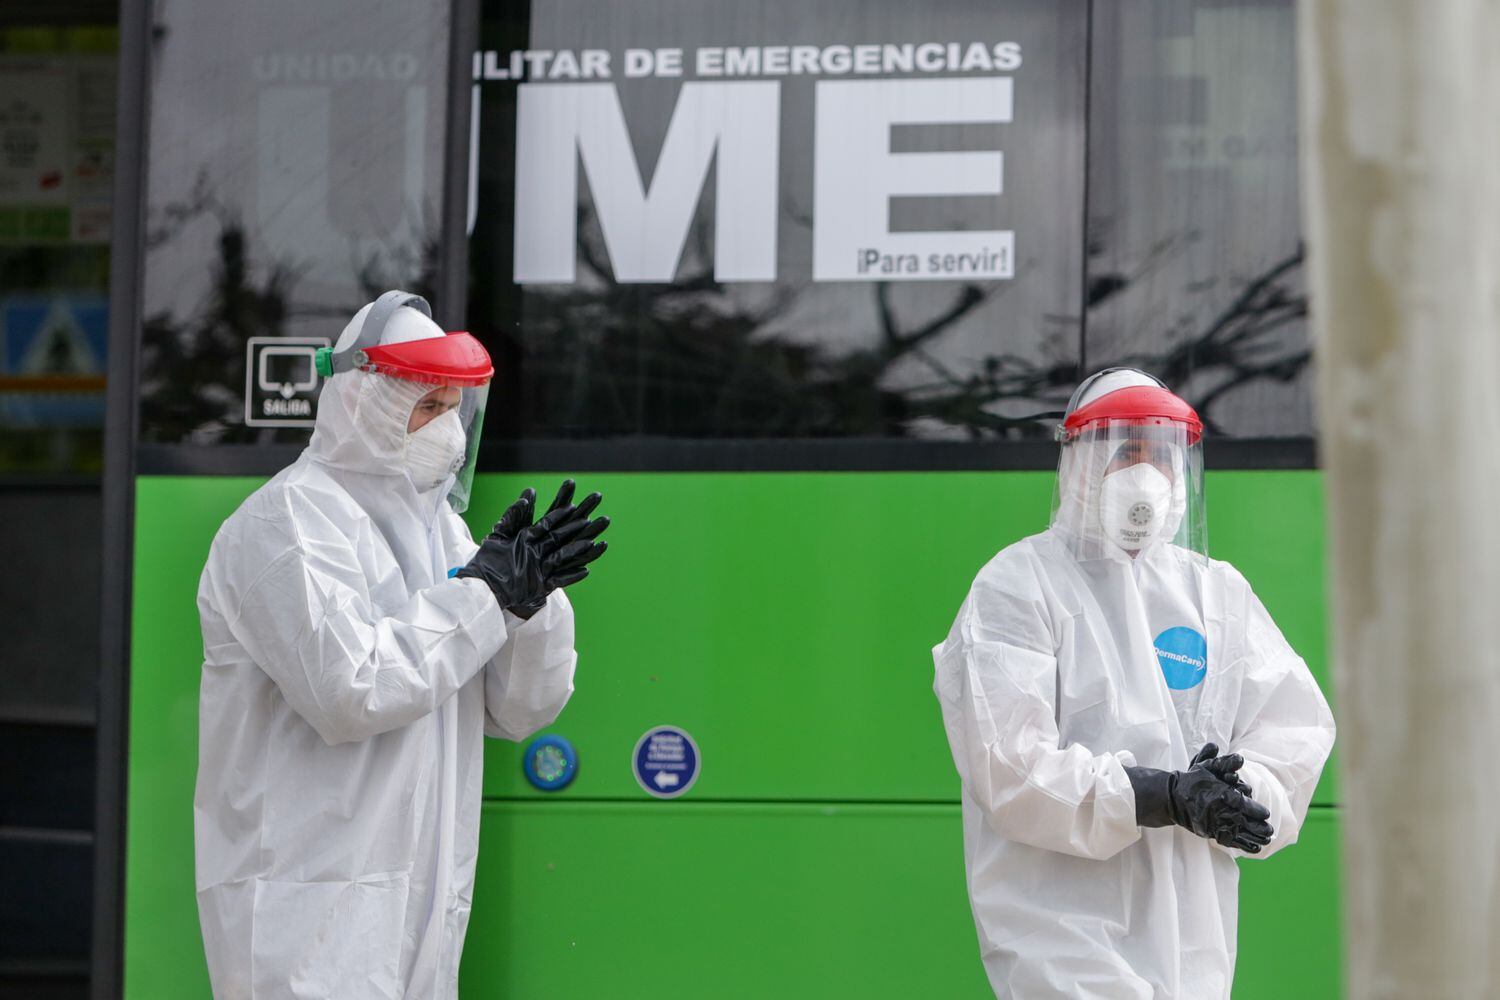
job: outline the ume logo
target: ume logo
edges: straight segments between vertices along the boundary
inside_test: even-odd
[[[583,165],[617,282],[672,282],[709,169],[715,165],[715,279],[724,282],[772,281],[776,278],[781,84],[774,81],[684,82],[649,186],[644,184],[614,83],[524,83],[517,88],[514,278],[517,283],[572,283],[576,276],[578,166]],[[927,280],[1012,277],[1014,251],[1012,231],[890,232],[890,199],[905,196],[1001,196],[1004,159],[999,151],[891,153],[891,126],[917,124],[1008,123],[1014,114],[1011,77],[959,78],[818,81],[815,91],[813,280],[823,281]]]

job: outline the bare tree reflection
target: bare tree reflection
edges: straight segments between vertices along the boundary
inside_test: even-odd
[[[338,300],[299,294],[300,278],[308,263],[291,257],[276,259],[257,246],[237,212],[216,199],[205,177],[200,177],[188,199],[168,206],[149,224],[146,239],[148,252],[181,238],[190,225],[213,226],[215,255],[205,263],[204,293],[190,310],[160,310],[144,318],[141,360],[142,439],[155,442],[238,443],[303,442],[308,432],[294,428],[255,428],[244,425],[246,345],[251,337],[287,336],[291,321],[327,320],[320,332],[332,337],[357,308],[390,287],[405,287],[430,297],[439,258],[436,238],[424,238],[415,244],[399,241],[368,247],[350,261],[351,280],[346,298]]]
[[[804,287],[780,285],[765,302],[751,306],[715,281],[710,262],[693,267],[674,284],[616,284],[596,224],[580,215],[580,280],[567,288],[535,287],[526,289],[519,330],[508,331],[514,360],[506,385],[510,398],[526,401],[508,419],[510,433],[604,438],[624,433],[689,437],[903,437],[958,433],[974,438],[1035,438],[1047,435],[1078,377],[1076,317],[1051,317],[1040,339],[1049,348],[1040,359],[1017,352],[997,352],[961,369],[943,362],[934,347],[967,324],[992,321],[979,310],[1011,287],[1007,281],[960,285],[945,304],[930,314],[901,314],[889,283],[872,285],[877,324],[861,347],[813,345],[781,335]],[[1302,374],[1311,356],[1303,339],[1285,337],[1283,328],[1306,317],[1308,301],[1300,288],[1301,248],[1246,284],[1231,304],[1203,321],[1195,318],[1214,289],[1187,289],[1181,302],[1186,318],[1148,338],[1162,349],[1110,361],[1138,365],[1183,388],[1216,435],[1233,431],[1217,418],[1215,408],[1229,393],[1259,379],[1290,381]],[[1099,275],[1089,288],[1089,303],[1096,306],[1141,280],[1192,241],[1184,239],[1154,247],[1137,273]],[[707,245],[699,245],[685,259],[712,262]],[[931,376],[914,382],[908,374],[915,363]]]
[[[208,264],[207,294],[191,315],[181,316],[164,311],[144,317],[141,364],[142,426],[147,439],[168,442],[250,440],[251,428],[243,427],[246,343],[251,336],[281,336],[288,315],[289,299],[296,280],[294,268],[275,264],[258,269],[252,265],[244,228],[234,219],[223,219],[217,240],[216,258]]]
[[[1147,369],[1174,386],[1191,386],[1185,394],[1204,420],[1208,434],[1231,435],[1234,429],[1226,425],[1215,409],[1232,393],[1257,382],[1291,383],[1304,375],[1313,357],[1306,335],[1288,336],[1288,328],[1304,323],[1308,315],[1308,298],[1302,282],[1305,248],[1299,244],[1294,251],[1245,283],[1227,305],[1210,314],[1205,322],[1192,313],[1149,338],[1161,348],[1127,355],[1109,363],[1134,365]],[[1098,305],[1127,288],[1164,259],[1163,253],[1153,253],[1146,267],[1131,279],[1108,273],[1095,278],[1090,289],[1090,305]],[[1198,294],[1207,295],[1212,289],[1203,289]]]
[[[713,278],[710,230],[702,224],[693,230],[686,273],[673,284],[617,284],[596,224],[580,218],[580,280],[566,287],[529,286],[500,311],[518,316],[509,329],[476,330],[496,351],[499,384],[489,426],[508,436],[600,438],[634,435],[688,438],[816,438],[965,436],[975,439],[1044,438],[1078,378],[1078,317],[1050,317],[1027,353],[1001,350],[966,364],[945,361],[944,340],[995,318],[991,306],[1013,286],[1009,281],[962,284],[930,312],[900,306],[892,284],[872,284],[874,326],[860,339],[823,342],[787,334],[811,285],[769,284],[757,296],[727,289]],[[201,299],[187,312],[158,312],[145,318],[141,415],[147,441],[200,442],[304,441],[307,432],[244,427],[245,343],[250,337],[285,335],[292,320],[325,319],[332,334],[354,310],[386,288],[404,285],[426,295],[437,282],[437,239],[377,247],[351,259],[347,302],[298,296],[303,261],[270,259],[254,247],[243,223],[200,183],[189,200],[162,213],[148,233],[148,247],[164,246],[191,225],[212,224],[217,233]],[[1311,352],[1294,328],[1308,315],[1300,248],[1241,286],[1229,304],[1210,313],[1215,288],[1187,289],[1179,298],[1181,319],[1143,339],[1161,348],[1107,361],[1142,366],[1186,391],[1214,434],[1234,433],[1217,410],[1234,391],[1258,381],[1291,382],[1304,374]],[[1106,306],[1191,242],[1183,239],[1154,247],[1135,274],[1095,273],[1085,296],[1091,309]]]

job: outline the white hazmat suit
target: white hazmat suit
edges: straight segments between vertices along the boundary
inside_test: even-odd
[[[1238,853],[1177,826],[1141,829],[1126,765],[1182,770],[1208,741],[1246,760],[1239,775],[1269,812],[1275,834],[1261,858],[1295,842],[1334,736],[1332,714],[1302,659],[1292,650],[1244,578],[1230,565],[1206,557],[1168,539],[1148,544],[1135,555],[1112,543],[1100,525],[1100,482],[1118,441],[1066,445],[1056,516],[1050,529],[1002,549],[978,574],[945,642],[934,649],[935,688],[962,788],[963,837],[968,886],[983,959],[995,995],[1011,1000],[1223,1000],[1230,996],[1236,949]],[[1171,500],[1172,516],[1182,517],[1181,490]]]
[[[445,501],[446,483],[419,492],[407,470],[407,421],[415,403],[433,386],[351,370],[331,378],[320,397],[313,440],[297,461],[252,495],[220,528],[203,573],[198,598],[205,648],[200,704],[200,757],[195,798],[196,888],[213,993],[220,1000],[456,998],[459,960],[469,916],[480,812],[483,736],[522,739],[554,720],[570,696],[575,665],[573,611],[560,589],[526,622],[502,610],[483,580],[448,577],[477,551],[466,526]]]

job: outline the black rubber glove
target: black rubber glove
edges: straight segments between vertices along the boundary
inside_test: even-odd
[[[589,564],[604,554],[608,545],[596,540],[611,524],[607,516],[589,519],[602,500],[602,495],[596,491],[575,506],[572,502],[575,485],[572,479],[564,481],[549,509],[539,521],[522,529],[522,533],[534,541],[542,551],[548,553],[547,573],[551,589],[569,586],[587,577]]]
[[[575,507],[571,502],[574,486],[573,480],[566,480],[542,520],[534,524],[535,492],[528,487],[503,515],[472,562],[456,575],[480,577],[490,585],[502,607],[523,619],[529,619],[544,607],[551,591],[576,583],[588,575],[587,564],[602,556],[608,544],[595,541],[610,524],[608,517],[587,518],[603,498],[596,492]],[[515,563],[517,553],[531,556],[525,567],[529,574],[521,592],[507,585],[512,575],[504,568]],[[532,595],[524,599],[511,600],[520,592]],[[497,556],[500,565],[491,565]]]
[[[528,487],[506,511],[469,563],[457,571],[456,577],[481,579],[487,584],[502,608],[530,618],[516,609],[540,609],[548,594],[545,566],[546,552],[523,533],[531,523],[535,500],[535,492]]]
[[[1222,845],[1254,854],[1269,843],[1274,831],[1267,821],[1270,812],[1265,807],[1242,794],[1201,761],[1183,772],[1129,766],[1125,768],[1136,795],[1137,823],[1144,827],[1180,826],[1199,836],[1214,840]]]
[[[1239,777],[1238,772],[1245,762],[1238,753],[1222,757],[1218,756],[1218,746],[1209,741],[1190,762],[1190,767],[1202,764],[1227,784],[1233,787],[1248,799],[1253,797],[1253,789]]]

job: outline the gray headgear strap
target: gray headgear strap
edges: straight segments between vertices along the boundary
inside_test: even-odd
[[[432,315],[428,302],[422,296],[399,290],[392,290],[384,293],[374,302],[363,322],[354,343],[343,351],[333,353],[331,359],[333,373],[346,372],[360,367],[367,362],[365,351],[380,344],[384,329],[396,310],[403,307],[414,308],[430,319]]]

